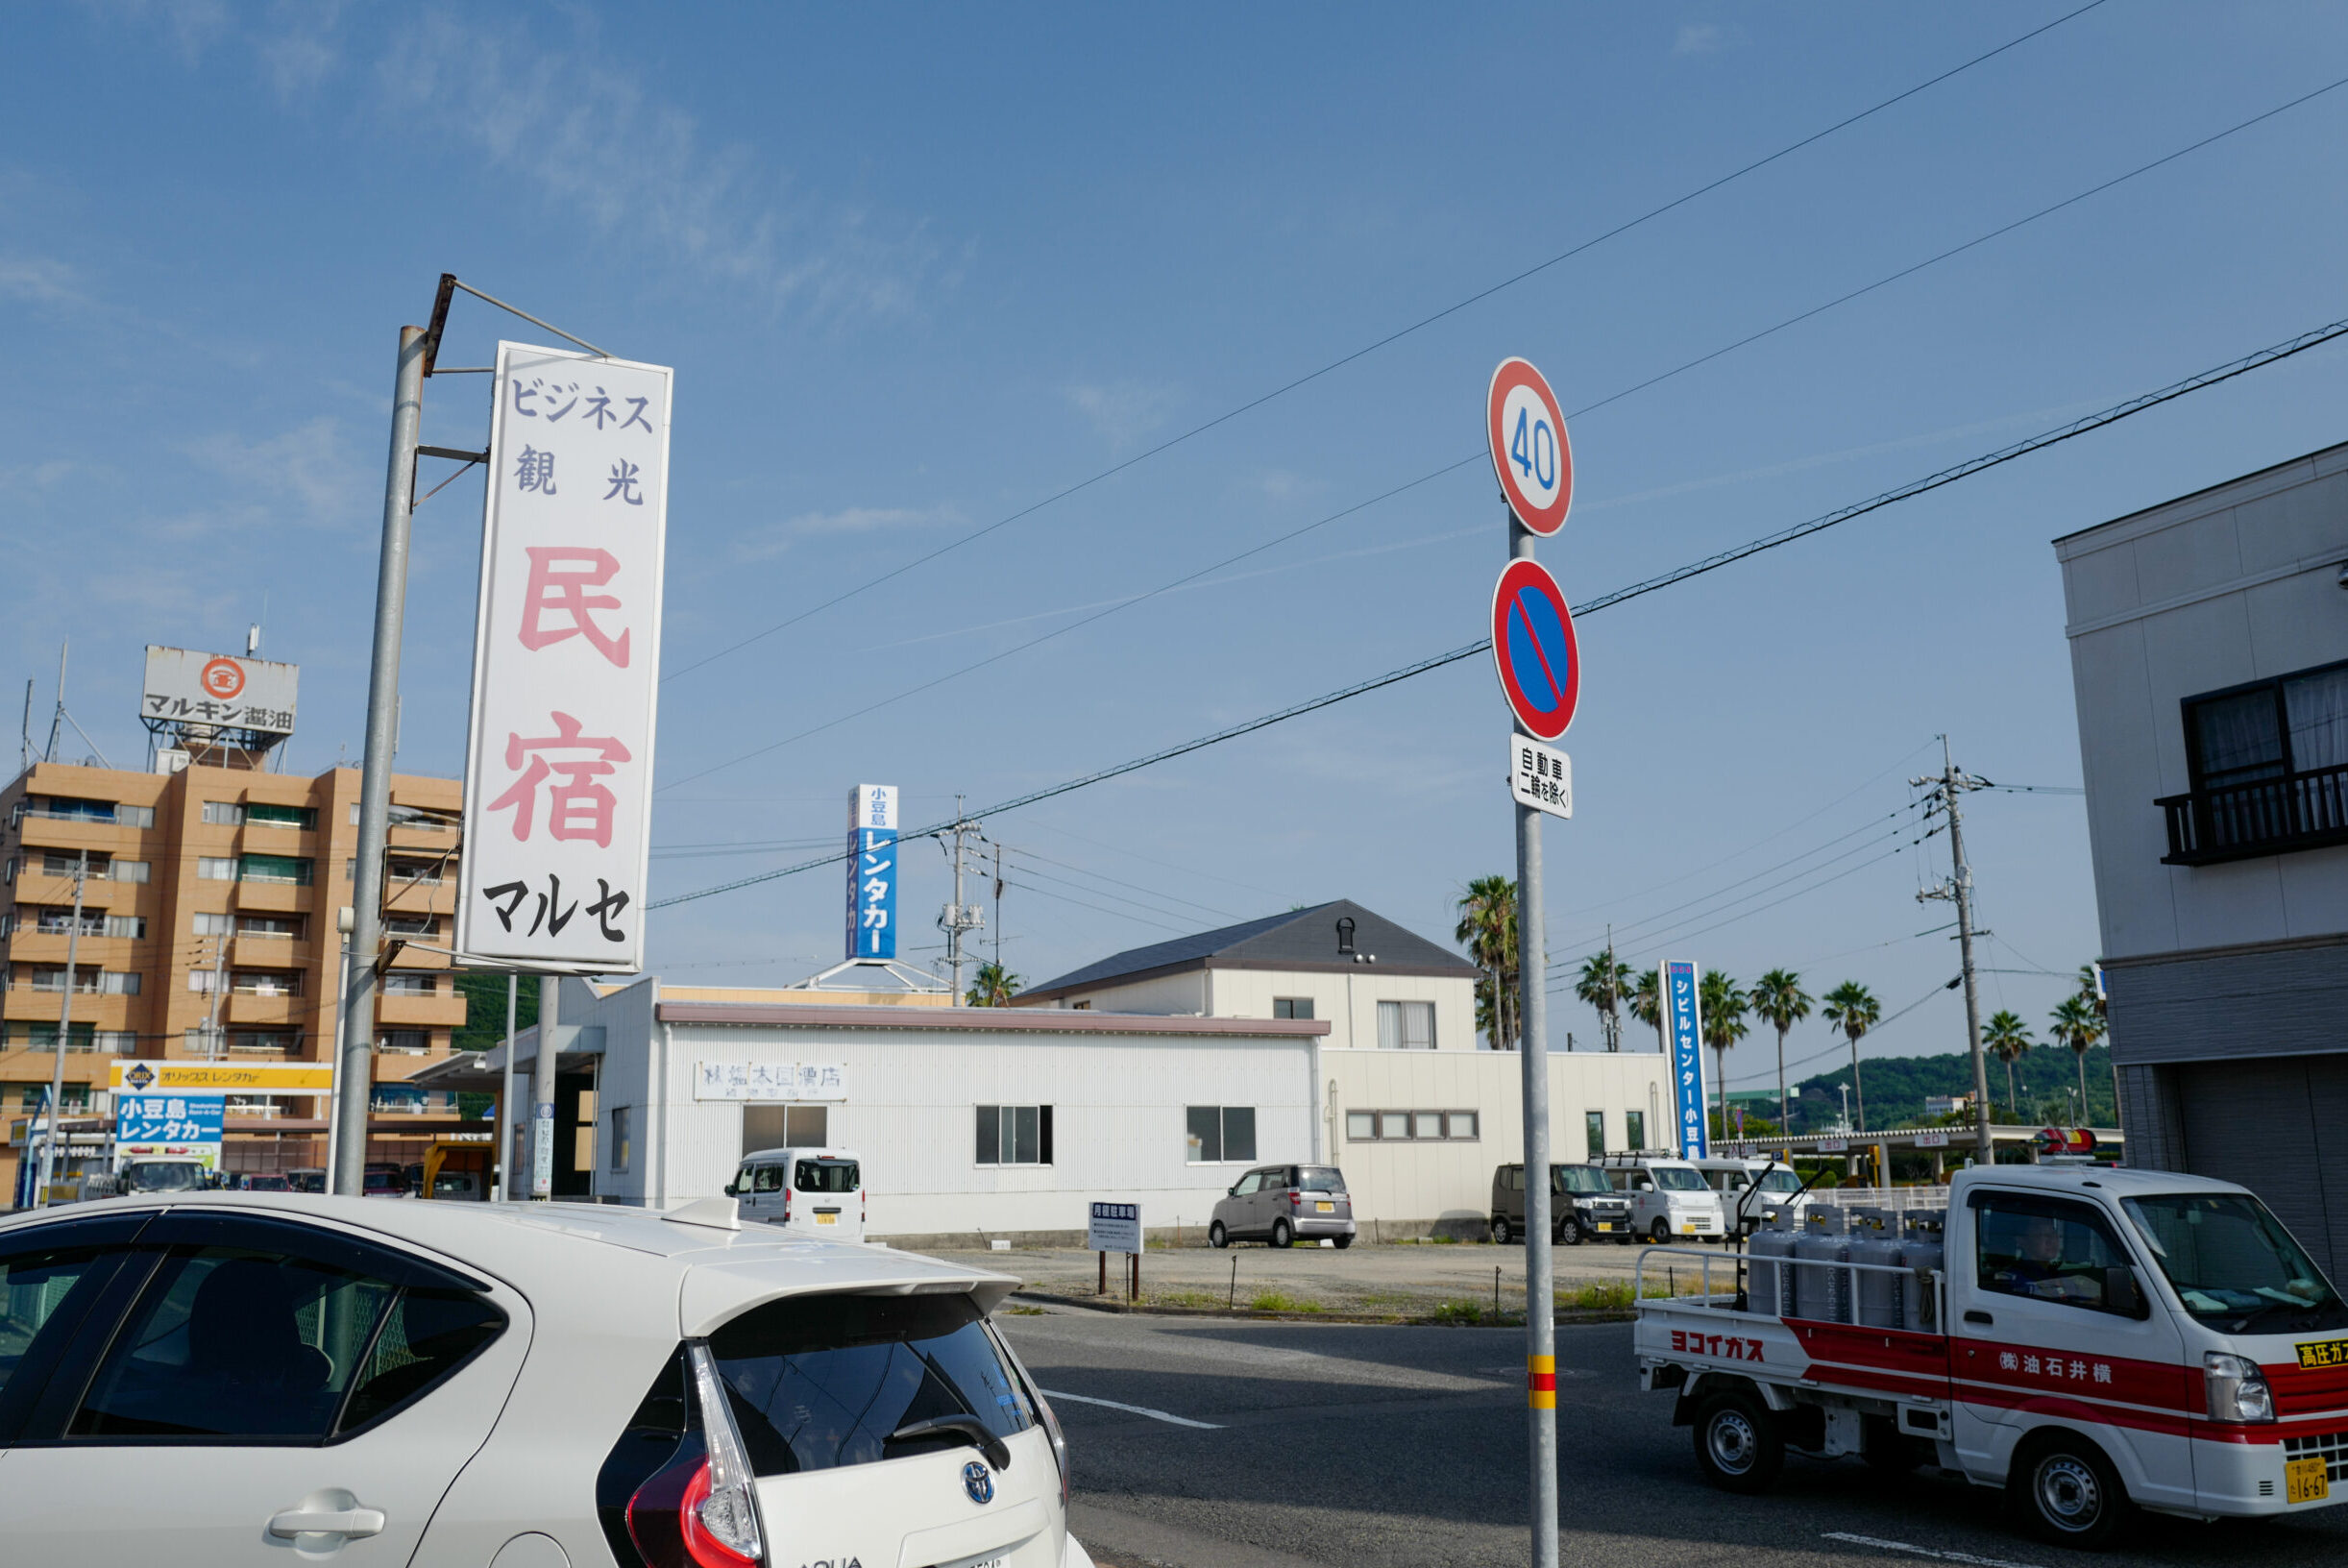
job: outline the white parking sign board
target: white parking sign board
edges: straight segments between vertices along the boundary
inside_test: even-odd
[[[1513,797],[1521,804],[1568,820],[1573,816],[1573,803],[1570,756],[1565,752],[1516,734],[1510,741],[1510,785]]]
[[[1142,1251],[1139,1205],[1094,1202],[1089,1205],[1087,1250],[1137,1254]]]

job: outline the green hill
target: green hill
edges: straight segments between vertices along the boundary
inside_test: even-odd
[[[1861,1082],[1864,1088],[1868,1126],[1878,1129],[1925,1123],[1925,1097],[1968,1095],[1972,1090],[1969,1057],[1963,1053],[1868,1060],[1862,1040]],[[2009,1105],[2006,1066],[1993,1055],[1986,1064],[1994,1118],[2002,1122],[2041,1123],[2070,1120],[2071,1092],[2079,1082],[2076,1059],[2068,1048],[2040,1044],[2014,1063],[2017,1105]],[[1802,1080],[1798,1087],[1798,1102],[1792,1114],[1795,1133],[1828,1130],[1838,1124],[1843,1103],[1841,1089],[1852,1080],[1847,1064],[1836,1071]],[[2116,1122],[2109,1047],[2097,1044],[2085,1053],[2089,1123],[2108,1128]]]

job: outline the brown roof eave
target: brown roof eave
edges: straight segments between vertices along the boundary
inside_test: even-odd
[[[954,1031],[1310,1039],[1329,1034],[1329,1020],[1276,1020],[1123,1014],[1071,1010],[976,1008],[882,1008],[766,1003],[732,1003],[681,1000],[659,1002],[656,1015],[658,1022],[804,1028],[823,1027],[907,1031]]]

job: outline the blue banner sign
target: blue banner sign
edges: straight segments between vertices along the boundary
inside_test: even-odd
[[[860,785],[851,793],[845,955],[851,959],[893,959],[896,955],[895,907],[898,873],[896,786]]]
[[[1682,1159],[1707,1158],[1708,1148],[1700,993],[1700,968],[1694,961],[1668,961],[1663,966],[1666,1007],[1666,1030],[1677,1119],[1677,1143]]]
[[[219,1144],[223,1139],[225,1096],[219,1095],[135,1093],[116,1095],[117,1144]]]

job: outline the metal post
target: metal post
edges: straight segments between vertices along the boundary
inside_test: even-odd
[[[330,1081],[328,1130],[328,1147],[324,1177],[324,1192],[330,1196],[341,1190],[336,1180],[338,1164],[336,1154],[339,1143],[340,1107],[343,1080],[342,1060],[348,1039],[349,1023],[348,998],[351,985],[352,935],[350,927],[355,918],[347,905],[339,913],[337,924],[341,934],[341,955],[338,996],[344,1000],[337,1009],[335,1033],[333,1040],[333,1064]]]
[[[423,327],[402,327],[388,454],[354,886],[353,965],[345,1002],[347,1020],[339,1073],[334,1189],[354,1195],[362,1191],[372,1072],[390,782],[395,751],[404,600],[427,336]]]
[[[518,1000],[518,975],[509,972],[503,1054],[499,1099],[496,1106],[498,1142],[495,1158],[496,1194],[499,1201],[506,1201],[512,1197],[511,1170],[513,1143],[513,1076]]]
[[[56,1150],[62,1110],[61,1103],[65,1053],[69,1040],[79,939],[83,918],[85,886],[88,856],[86,848],[78,853],[73,909],[69,930],[60,1024],[55,1045],[46,1131],[39,1166],[39,1186],[33,1204],[37,1210],[46,1207],[56,1163]]]
[[[559,1006],[559,976],[544,975],[539,977],[539,1016],[537,1023],[537,1044],[532,1076],[533,1124],[530,1196],[534,1202],[550,1199],[553,1163],[556,1065],[557,1050],[555,1037]]]
[[[1958,918],[1968,1037],[1976,1104],[1976,1159],[1984,1166],[1994,1164],[1993,1143],[1989,1117],[1988,1084],[1979,1017],[1970,899],[1970,876],[1963,844],[1958,801],[1960,778],[1948,754],[1948,742],[1944,735],[1944,762],[1943,796],[1948,816],[1954,876],[1954,895]]]
[[[1517,802],[1516,821],[1522,1093],[1526,1181],[1525,1238],[1528,1393],[1532,1497],[1530,1521],[1533,1568],[1555,1568],[1558,1561],[1558,1489],[1555,1417],[1549,1086],[1547,1074],[1545,957],[1542,914],[1541,812]],[[1536,537],[1510,515],[1512,556],[1531,559]]]
[[[215,935],[213,939],[215,948],[212,982],[205,1032],[205,1052],[208,1060],[217,1061],[222,1053],[222,1037],[219,1019],[223,993],[227,981],[227,942],[223,936]]]

